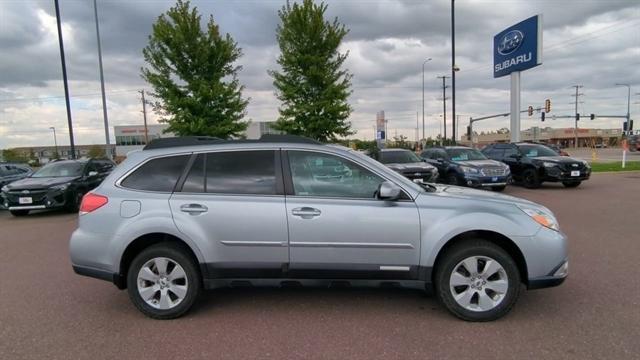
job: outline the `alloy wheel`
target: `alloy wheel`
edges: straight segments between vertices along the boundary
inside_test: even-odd
[[[509,280],[506,271],[500,263],[490,257],[484,256],[472,256],[463,260],[455,266],[450,276],[449,285],[451,293],[457,304],[468,310],[478,312],[491,310],[495,308],[502,302],[506,295],[509,287]]]
[[[187,276],[182,266],[172,259],[164,257],[157,257],[149,260],[140,268],[137,278],[137,285],[138,293],[143,300],[150,306],[156,309],[167,310],[174,308],[182,302],[187,294],[188,284]]]

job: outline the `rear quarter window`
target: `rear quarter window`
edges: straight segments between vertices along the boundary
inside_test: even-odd
[[[120,184],[123,187],[136,190],[163,192],[173,192],[177,182],[182,174],[191,155],[180,155],[178,156],[172,156],[153,159],[146,162],[125,178]]]

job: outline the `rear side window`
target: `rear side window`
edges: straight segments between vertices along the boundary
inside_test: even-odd
[[[172,192],[188,161],[190,155],[180,155],[153,159],[145,163],[122,181],[121,186],[128,188],[137,190],[167,192]]]
[[[247,195],[276,195],[275,151],[239,151],[217,152],[199,155],[191,168],[181,191],[187,192]]]

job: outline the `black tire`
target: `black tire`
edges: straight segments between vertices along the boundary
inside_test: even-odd
[[[166,243],[161,243],[152,246],[144,250],[136,256],[129,267],[127,274],[127,288],[129,296],[134,305],[145,315],[151,318],[156,319],[164,320],[177,318],[183,315],[190,309],[197,299],[201,291],[202,285],[202,281],[201,276],[194,259],[182,248],[178,245]],[[158,257],[170,259],[181,266],[185,273],[188,286],[186,294],[180,303],[174,307],[166,310],[157,309],[146,303],[139,293],[137,281],[138,273],[147,261]]]
[[[29,214],[30,210],[10,210],[10,212],[13,216],[18,217],[26,216]]]
[[[521,287],[519,270],[514,260],[509,256],[507,252],[498,246],[486,240],[475,239],[465,241],[455,245],[447,251],[437,265],[434,279],[436,294],[439,300],[447,310],[457,317],[466,321],[481,322],[496,320],[507,314],[517,301]],[[463,260],[475,256],[482,256],[491,258],[498,262],[503,268],[508,280],[507,291],[499,304],[491,310],[485,311],[478,311],[468,310],[456,302],[449,286],[449,280],[457,265]],[[485,292],[490,291],[485,288]]]
[[[506,186],[496,186],[491,188],[492,190],[497,192],[501,192],[505,190]]]
[[[453,185],[462,186],[459,181],[457,176],[455,173],[451,172],[452,173],[447,174],[446,181],[447,184]]]
[[[540,177],[536,169],[532,168],[528,168],[523,172],[522,177],[522,182],[524,187],[531,189],[539,188],[541,184]]]
[[[65,206],[65,210],[68,212],[73,213],[78,212],[80,207],[83,195],[85,195],[80,192],[73,194],[70,195],[70,198]]]
[[[581,183],[581,181],[575,181],[571,182],[562,182],[563,185],[568,188],[573,188],[578,187]]]

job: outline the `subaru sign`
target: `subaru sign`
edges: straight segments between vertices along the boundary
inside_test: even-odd
[[[542,64],[542,15],[536,15],[510,27],[497,34],[494,38],[494,77],[501,77],[509,74],[515,71],[522,71],[536,66]]]

